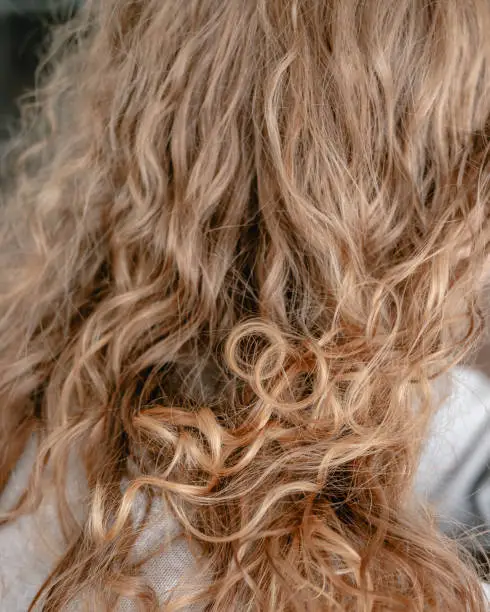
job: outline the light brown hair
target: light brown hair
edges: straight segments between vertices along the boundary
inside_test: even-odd
[[[15,145],[15,180],[4,199],[0,264],[0,491],[33,434],[39,442],[37,463],[23,499],[2,521],[10,521],[39,504],[49,465],[58,488],[59,515],[67,536],[67,551],[38,596],[43,611],[59,610],[86,592],[98,602],[95,609],[112,609],[119,594],[135,597],[146,611],[157,607],[157,599],[128,555],[138,531],[130,519],[136,492],[163,499],[190,542],[209,581],[201,596],[210,611],[327,611],[483,612],[485,606],[474,569],[413,499],[412,486],[420,445],[435,407],[430,381],[464,357],[482,332],[477,296],[489,238],[488,138],[490,111],[490,3],[486,0],[105,0],[89,3],[55,37],[49,72],[33,106],[26,105],[25,127]],[[86,523],[78,526],[65,499],[67,453],[77,448],[90,493]]]

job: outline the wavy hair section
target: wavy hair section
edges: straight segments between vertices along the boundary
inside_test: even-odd
[[[476,574],[455,544],[439,534],[433,518],[410,498],[419,449],[435,406],[430,382],[470,352],[482,327],[477,298],[489,240],[490,5],[487,0],[446,1],[324,0],[108,0],[88,3],[74,20],[55,34],[47,78],[32,105],[25,104],[25,129],[13,148],[15,178],[2,209],[0,269],[0,491],[33,434],[39,441],[36,465],[24,496],[1,521],[5,523],[37,508],[48,476],[54,480],[68,549],[31,606],[54,612],[85,596],[95,610],[113,609],[121,596],[133,598],[143,610],[187,608],[190,597],[161,602],[129,554],[140,530],[131,516],[138,498],[159,499],[178,522],[210,579],[198,596],[209,611],[311,612],[322,611],[485,612]],[[66,498],[67,459],[76,448],[90,486],[86,522],[77,524]]]

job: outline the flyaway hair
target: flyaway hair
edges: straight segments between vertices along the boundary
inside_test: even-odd
[[[56,488],[59,519],[66,537],[66,550],[30,608],[57,612],[85,599],[91,610],[114,610],[120,597],[132,599],[144,610],[186,610],[195,599],[214,612],[484,612],[486,607],[475,570],[457,544],[440,534],[432,513],[418,506],[411,488],[421,446],[437,404],[432,383],[473,349],[483,330],[478,298],[482,269],[489,252],[490,2],[483,0],[104,0],[87,2],[74,19],[57,29],[35,98],[23,104],[23,129],[11,145],[0,222],[0,491],[4,488],[29,441],[36,440],[36,460],[25,495],[0,520],[3,525],[37,509],[49,480]],[[130,552],[142,528],[133,515],[136,503],[175,518],[195,558],[202,586],[161,601]],[[85,518],[78,522],[66,497],[68,455],[77,454],[88,484]]]

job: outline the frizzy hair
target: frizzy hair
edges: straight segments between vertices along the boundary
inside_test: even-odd
[[[489,239],[488,137],[490,112],[490,3],[486,0],[184,0],[108,0],[88,3],[75,18],[56,32],[46,75],[13,148],[15,177],[4,197],[0,268],[0,492],[33,435],[38,442],[37,461],[24,496],[1,520],[8,523],[38,507],[48,475],[56,484],[60,520],[67,537],[67,550],[32,604],[56,612],[85,594],[97,609],[113,609],[119,596],[134,598],[144,610],[186,608],[186,594],[164,607],[129,552],[139,532],[130,515],[138,497],[162,500],[185,534],[207,580],[198,596],[210,611],[485,611],[476,573],[456,544],[439,534],[434,518],[410,498],[420,447],[435,407],[431,381],[467,355],[483,329],[477,297]],[[89,486],[86,520],[78,526],[65,497],[68,454],[78,451]]]

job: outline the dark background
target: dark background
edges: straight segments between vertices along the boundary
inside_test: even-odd
[[[61,22],[73,12],[76,5],[76,0],[0,0],[0,139],[5,139],[11,130],[15,128],[18,115],[16,101],[20,95],[33,86],[35,71],[39,58],[42,53],[49,26],[53,23]]]

